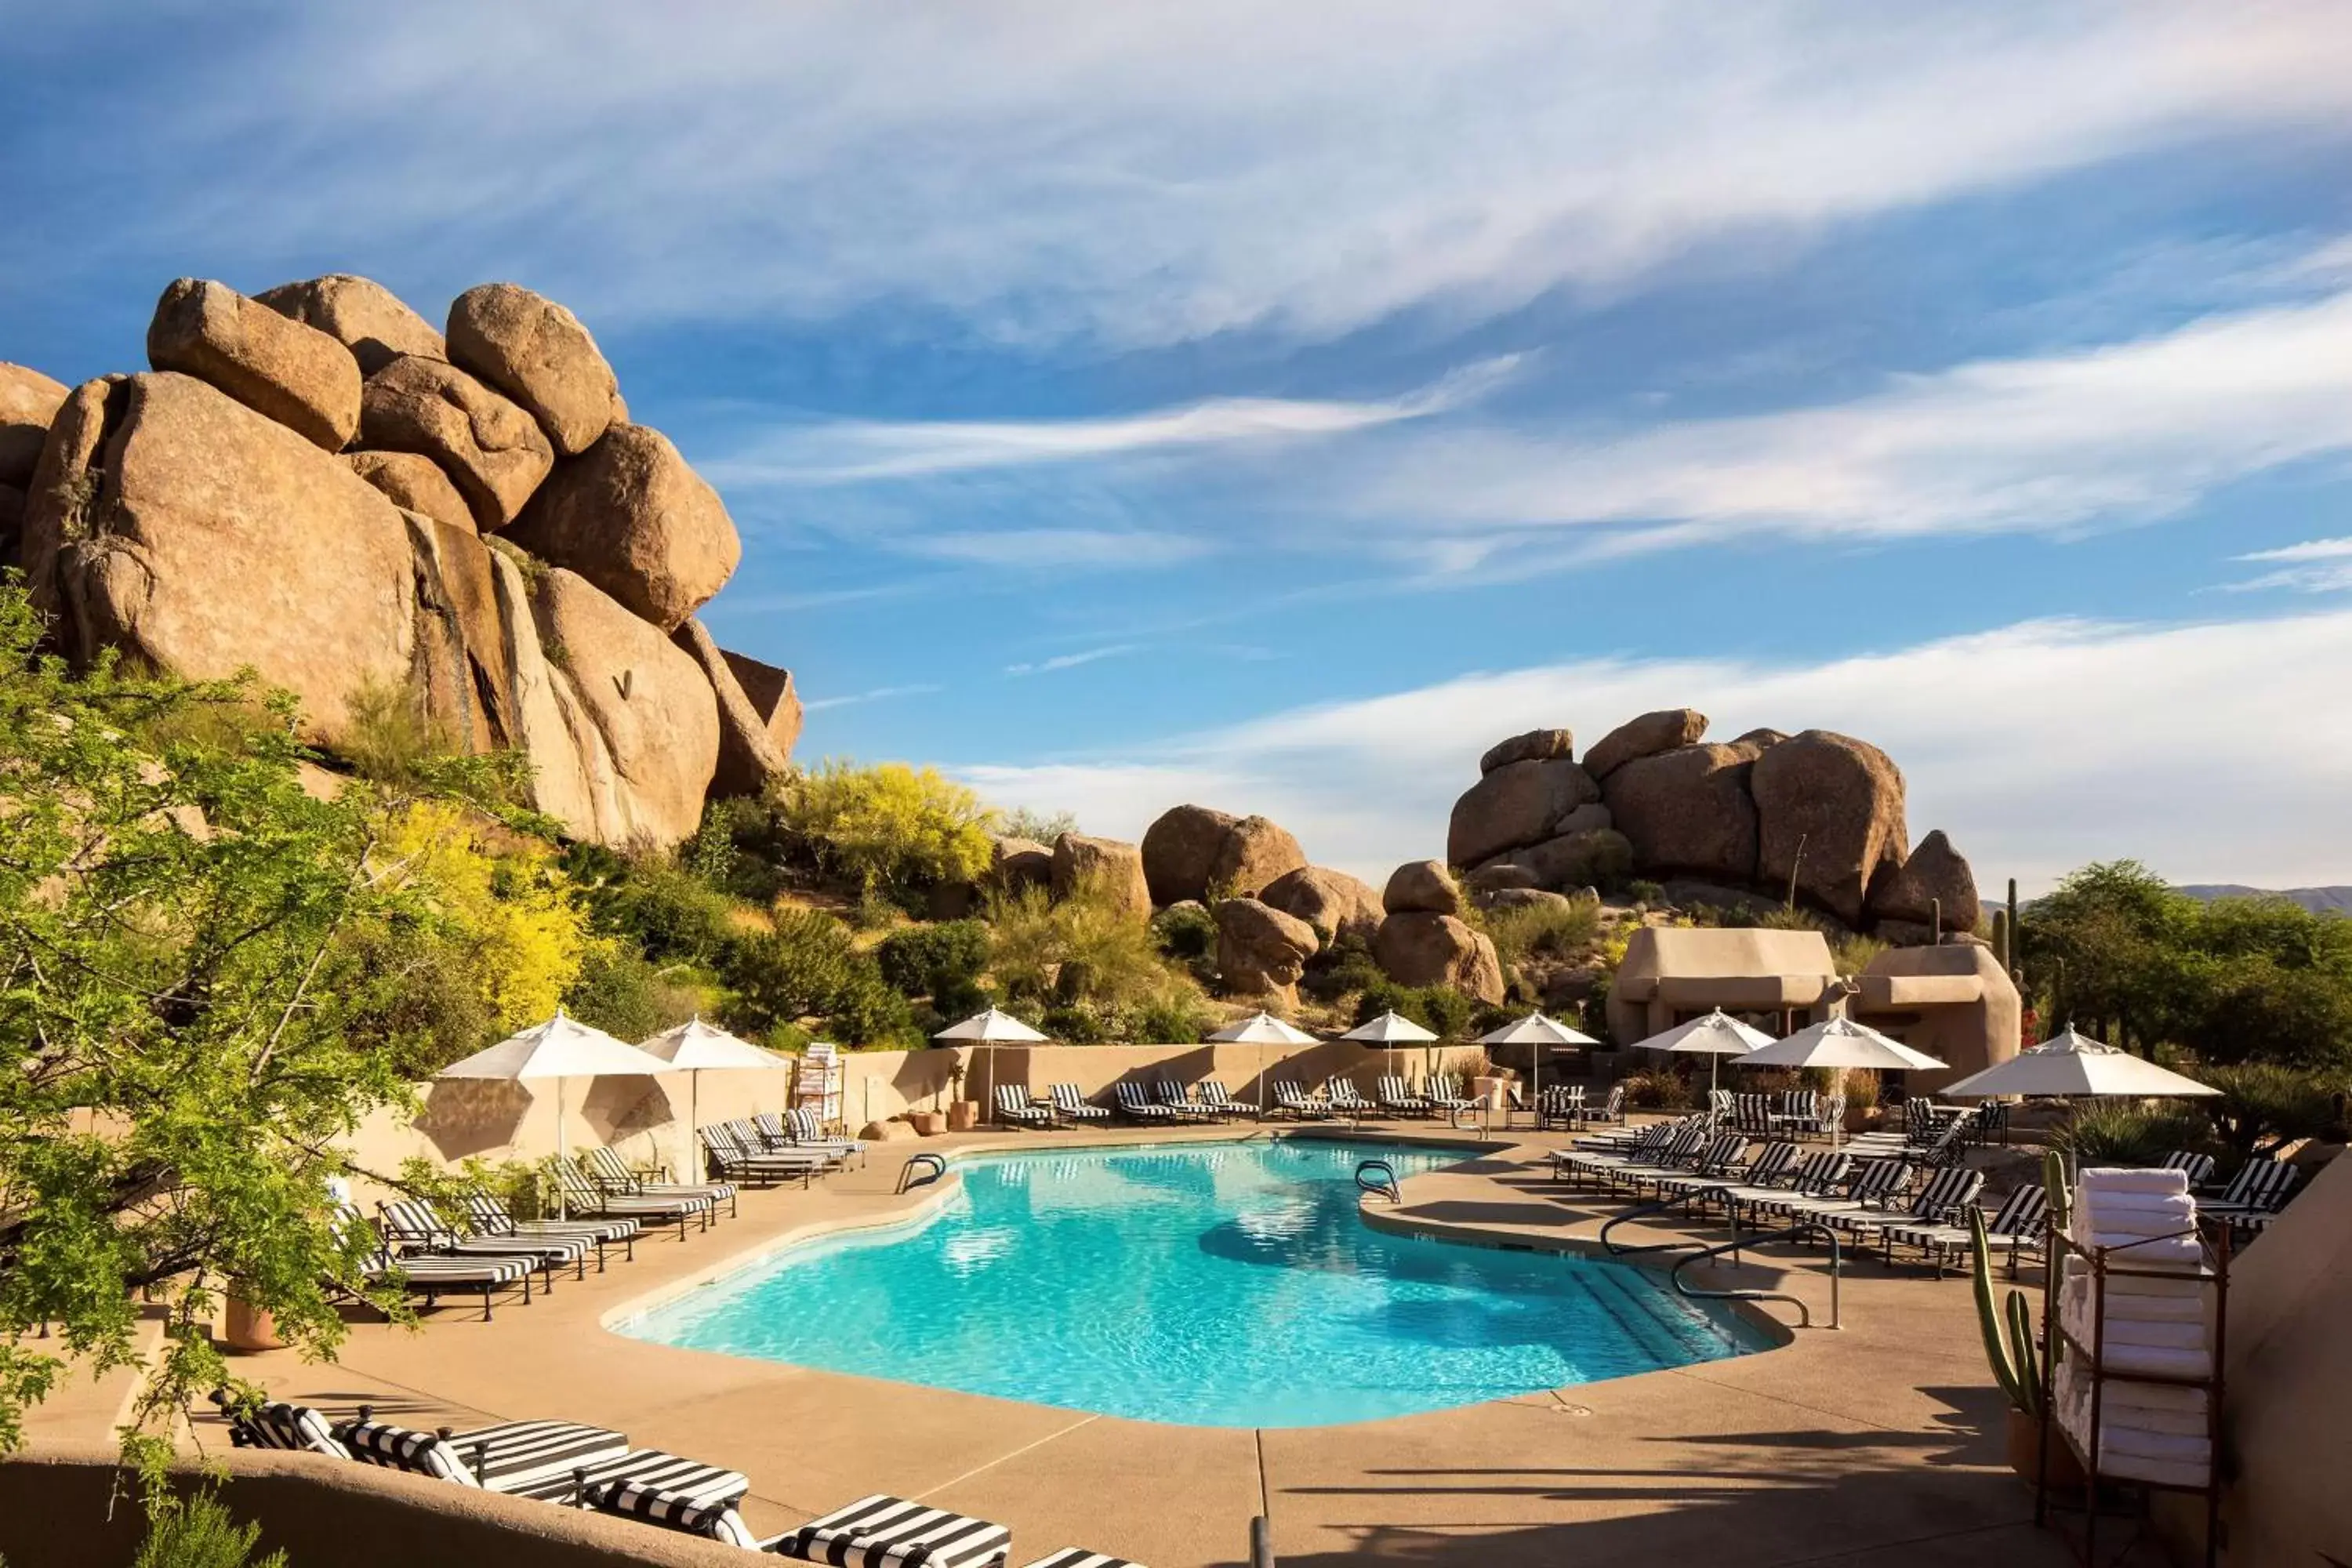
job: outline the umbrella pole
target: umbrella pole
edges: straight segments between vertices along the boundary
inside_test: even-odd
[[[689,1122],[687,1152],[688,1158],[680,1163],[680,1170],[698,1170],[701,1163],[695,1156],[698,1141],[698,1089],[699,1068],[689,1072]]]
[[[557,1079],[556,1110],[558,1124],[559,1162],[568,1165],[568,1131],[565,1121],[564,1089],[565,1080],[561,1076]],[[559,1220],[568,1219],[568,1193],[565,1184],[560,1178],[557,1184],[559,1198]]]
[[[1256,1120],[1261,1121],[1265,1120],[1267,1099],[1266,1089],[1267,1086],[1264,1043],[1260,1041],[1257,1053],[1257,1081],[1254,1097],[1258,1106]]]

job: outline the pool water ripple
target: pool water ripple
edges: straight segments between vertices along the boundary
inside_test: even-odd
[[[1296,1139],[1027,1152],[960,1161],[962,1191],[937,1214],[917,1224],[803,1243],[619,1326],[622,1333],[668,1344],[1152,1421],[1207,1426],[1316,1426],[1439,1409],[1748,1352],[1767,1342],[1738,1318],[1682,1300],[1644,1271],[1587,1258],[1457,1246],[1374,1231],[1359,1218],[1352,1172],[1365,1156],[1388,1158],[1402,1179],[1462,1157],[1450,1152]]]

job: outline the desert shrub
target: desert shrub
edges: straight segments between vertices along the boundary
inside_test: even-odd
[[[2248,1065],[2205,1069],[2197,1076],[2221,1093],[2196,1102],[2199,1110],[2209,1120],[2221,1144],[2242,1159],[2273,1154],[2290,1142],[2315,1138],[2343,1141],[2347,1133],[2346,1082],[2339,1079],[2273,1065]]]
[[[973,881],[988,868],[992,852],[987,812],[974,794],[932,769],[893,763],[861,768],[847,761],[829,760],[814,772],[796,774],[775,786],[771,795],[781,827],[824,873],[845,879],[867,892],[903,900],[940,882]]]
[[[766,905],[783,887],[782,868],[789,849],[773,807],[764,800],[733,797],[709,802],[696,834],[678,848],[677,864],[706,885],[751,902]]]
[[[1652,879],[1633,879],[1623,883],[1623,891],[1628,898],[1643,904],[1656,906],[1664,903],[1664,890],[1661,884]]]
[[[2053,1131],[2054,1142],[2073,1155],[2076,1165],[2152,1166],[2170,1151],[2199,1148],[2210,1142],[2210,1127],[2203,1116],[2180,1105],[2152,1110],[2137,1102],[2095,1100],[2074,1107],[2064,1122]]]
[[[1485,914],[1483,924],[1505,966],[1513,967],[1530,956],[1570,958],[1580,955],[1594,941],[1600,931],[1600,905],[1596,899],[1576,898],[1563,905],[1551,902],[1492,910]]]
[[[992,896],[989,905],[989,968],[1006,994],[1069,1003],[1086,1001],[1108,1009],[1128,1007],[1162,995],[1171,984],[1190,984],[1189,978],[1164,960],[1155,931],[1100,885],[1083,882],[1057,902],[1034,886],[1010,896]]]
[[[478,1049],[499,1035],[496,1020],[478,982],[474,956],[460,943],[446,939],[433,922],[405,921],[360,926],[345,933],[331,955],[325,977],[339,1003],[339,1020],[347,1044],[390,1059],[403,1079],[422,1079]]]
[[[1828,926],[1821,917],[1810,910],[1788,904],[1783,904],[1756,911],[1743,923],[1749,929],[1827,932]]]
[[[1850,933],[1831,942],[1833,960],[1837,974],[1849,978],[1859,975],[1878,954],[1887,950],[1890,944],[1878,937]]]
[[[404,688],[369,682],[352,693],[347,702],[348,721],[336,740],[335,752],[362,778],[386,784],[404,787],[418,783],[431,764],[454,755],[459,749],[452,733],[425,716],[413,694]]]
[[[828,999],[824,1010],[826,1031],[843,1046],[884,1048],[917,1048],[925,1043],[907,998],[886,983],[869,959],[861,958],[854,963],[843,984]]]
[[[734,903],[728,896],[676,864],[650,858],[596,885],[592,899],[599,929],[628,940],[656,962],[714,963],[738,934]]]
[[[1113,1022],[1092,1004],[1079,1001],[1059,1004],[1045,1010],[1040,1026],[1045,1033],[1057,1040],[1072,1044],[1096,1044],[1108,1042],[1115,1037]]]
[[[1163,995],[1143,1003],[1130,1011],[1127,1037],[1135,1044],[1199,1044],[1213,1022],[1213,1016],[1201,995],[1190,987],[1172,987]]]
[[[1182,962],[1213,959],[1219,934],[1213,914],[1203,905],[1189,901],[1162,910],[1152,918],[1151,930],[1163,955]]]
[[[1351,993],[1359,993],[1387,982],[1363,937],[1353,932],[1343,935],[1308,961],[1300,985],[1307,994],[1319,1001],[1333,1002]]]
[[[627,1041],[636,1041],[689,1019],[701,1005],[698,988],[671,980],[634,946],[607,939],[591,942],[577,977],[563,997],[565,1009],[581,1021]]]
[[[883,979],[904,994],[938,996],[946,990],[973,988],[989,961],[989,929],[979,920],[966,920],[914,926],[893,933],[877,945],[875,953]]]
[[[1843,1094],[1846,1107],[1850,1110],[1870,1110],[1881,1103],[1883,1086],[1880,1074],[1872,1069],[1855,1068],[1845,1070],[1837,1082],[1837,1092]]]
[[[719,974],[733,994],[725,1011],[730,1022],[758,1032],[809,1016],[825,1015],[852,984],[861,961],[845,926],[817,910],[788,907],[775,910],[770,930],[738,932],[725,944],[719,962]]]
[[[238,1524],[226,1508],[211,1491],[201,1491],[183,1499],[163,1495],[149,1503],[150,1531],[132,1562],[132,1568],[286,1568],[284,1551],[275,1551],[257,1560],[251,1557],[262,1531],[258,1523]]]
[[[1477,1004],[1475,999],[1447,986],[1407,987],[1384,978],[1362,990],[1357,1007],[1356,1023],[1367,1023],[1391,1010],[1435,1032],[1444,1040],[1466,1038]]]
[[[1673,1110],[1686,1109],[1695,1104],[1691,1086],[1675,1073],[1668,1070],[1651,1070],[1630,1074],[1622,1080],[1627,1106],[1639,1109]]]
[[[993,814],[994,830],[1002,836],[1025,839],[1050,846],[1062,833],[1080,831],[1074,813],[1067,811],[1042,813],[1028,807],[1018,807],[1008,811],[999,810]]]

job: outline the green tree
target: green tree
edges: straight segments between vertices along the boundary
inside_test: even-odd
[[[361,1243],[330,1225],[328,1180],[346,1167],[335,1145],[375,1109],[406,1102],[395,1047],[408,1029],[347,979],[373,965],[369,954],[439,918],[410,860],[386,847],[395,820],[421,799],[496,799],[509,782],[494,764],[419,758],[398,784],[355,784],[330,802],[303,793],[291,699],[257,702],[248,682],[197,685],[135,674],[105,658],[81,678],[35,652],[39,626],[14,581],[0,593],[0,1447],[20,1439],[22,1413],[53,1386],[62,1349],[97,1370],[131,1363],[142,1291],[166,1311],[163,1346],[124,1436],[129,1457],[155,1470],[170,1421],[226,1374],[206,1331],[226,1286],[275,1315],[281,1333],[307,1354],[330,1354],[343,1332],[327,1282],[361,1289]],[[43,1322],[58,1330],[47,1347],[28,1336]]]
[[[988,810],[972,792],[931,769],[894,763],[865,767],[842,760],[828,760],[814,772],[797,774],[775,786],[772,798],[783,830],[820,871],[849,880],[865,892],[905,900],[936,884],[975,880],[987,868],[992,853]]]

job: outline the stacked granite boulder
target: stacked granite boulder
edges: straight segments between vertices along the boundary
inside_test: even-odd
[[[440,331],[379,283],[334,274],[245,296],[217,281],[183,278],[165,289],[148,331],[149,373],[100,377],[71,390],[20,366],[0,364],[0,561],[19,563],[64,652],[85,660],[107,647],[192,679],[226,677],[246,667],[300,697],[310,739],[332,752],[373,693],[403,692],[423,716],[474,751],[520,750],[532,764],[534,804],[583,840],[667,845],[691,834],[709,795],[754,793],[786,766],[802,713],[789,671],[719,648],[695,616],[735,571],[741,544],[723,501],[657,430],[631,423],[613,370],[584,326],[564,307],[511,283],[486,283],[457,297]]]

